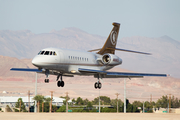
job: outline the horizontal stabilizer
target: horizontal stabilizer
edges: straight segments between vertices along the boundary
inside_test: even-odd
[[[123,49],[117,48],[105,48],[108,50],[116,50],[120,51],[129,52],[141,54],[151,55],[151,53],[148,53],[136,51]],[[87,51],[90,52],[101,50],[99,49],[96,49],[92,50]]]
[[[37,69],[25,68],[12,68],[9,70],[16,71],[21,71],[34,72],[42,72],[42,70]]]
[[[117,48],[106,48],[109,49],[113,49],[126,52],[129,52],[142,54],[151,55],[151,53],[140,52],[138,51],[129,50]]]

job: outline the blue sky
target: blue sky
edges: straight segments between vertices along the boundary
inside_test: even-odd
[[[119,38],[126,37],[137,36],[156,37],[160,37],[164,35],[167,35],[176,40],[180,40],[180,0],[0,0],[0,30],[23,30],[27,29],[37,34],[42,33],[49,33],[52,29],[59,30],[66,27],[74,27],[79,28],[91,34],[95,34],[107,37],[112,27],[112,22],[117,22],[121,23],[120,34]]]

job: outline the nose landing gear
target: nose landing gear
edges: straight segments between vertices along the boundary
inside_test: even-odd
[[[46,78],[45,81],[44,79],[45,83],[49,83],[49,78],[48,80],[49,74],[49,70],[46,70],[45,72]]]

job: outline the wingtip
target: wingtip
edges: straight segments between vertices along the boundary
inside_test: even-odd
[[[170,74],[166,74],[168,78],[169,77],[172,76]]]

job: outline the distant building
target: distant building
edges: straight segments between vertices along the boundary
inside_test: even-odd
[[[14,107],[19,98],[22,98],[22,100],[26,106],[27,108],[28,106],[28,101],[29,103],[28,98],[27,96],[21,97],[22,96],[17,97],[11,96],[0,96],[0,107],[3,105],[7,105],[7,104],[12,106],[10,107]],[[64,98],[54,97],[53,98],[52,104],[58,106],[62,106],[63,105],[63,101],[66,100]],[[33,97],[30,97],[30,106],[33,106],[34,104],[34,102]],[[67,102],[71,103],[73,101],[70,100]],[[47,98],[51,96],[45,96]]]

